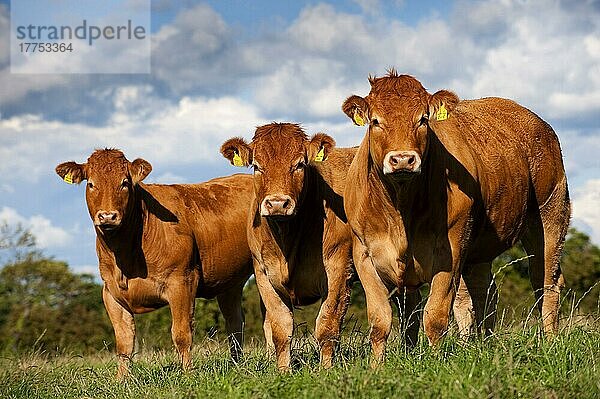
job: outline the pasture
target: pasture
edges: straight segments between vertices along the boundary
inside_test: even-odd
[[[190,373],[184,373],[178,365],[174,350],[142,352],[136,355],[131,377],[122,385],[115,380],[116,358],[109,349],[86,357],[71,352],[53,355],[37,352],[1,358],[0,363],[0,398],[296,398],[336,398],[451,397],[460,398],[510,397],[547,398],[594,398],[600,396],[600,319],[596,316],[594,320],[590,315],[585,323],[564,321],[560,334],[552,340],[543,339],[536,324],[522,329],[517,326],[499,326],[496,334],[484,340],[460,342],[451,331],[440,347],[434,350],[428,346],[422,333],[419,346],[407,353],[397,338],[391,340],[386,364],[374,370],[369,365],[370,350],[366,334],[360,331],[345,331],[334,367],[328,370],[321,369],[318,363],[318,352],[313,340],[303,327],[298,329],[293,344],[293,371],[288,374],[279,374],[273,361],[257,342],[249,343],[244,360],[235,366],[230,359],[226,343],[207,339],[196,343],[193,353],[194,367]]]

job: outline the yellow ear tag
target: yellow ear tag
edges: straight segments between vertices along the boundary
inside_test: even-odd
[[[359,126],[364,126],[365,124],[365,122],[363,118],[359,115],[358,111],[355,111],[353,117],[354,122]]]
[[[322,162],[324,159],[324,147],[321,147],[319,151],[316,155],[314,159],[315,162]]]
[[[243,167],[244,165],[244,164],[240,155],[236,152],[234,152],[233,163],[233,165],[239,167]]]
[[[437,121],[442,121],[447,119],[448,118],[448,114],[446,109],[444,105],[442,104],[438,110],[436,117]]]
[[[66,183],[71,184],[73,184],[73,178],[71,173],[70,172],[66,174],[63,179]]]

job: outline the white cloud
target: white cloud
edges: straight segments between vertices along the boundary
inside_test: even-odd
[[[146,86],[138,87],[125,87],[114,92],[115,110],[106,126],[96,127],[78,123],[68,123],[57,121],[49,121],[35,115],[26,115],[0,120],[0,159],[10,159],[11,162],[0,163],[0,183],[19,181],[36,182],[40,177],[49,175],[58,163],[68,160],[84,161],[95,148],[114,147],[122,149],[129,158],[144,157],[152,163],[174,166],[213,161],[220,158],[218,150],[223,141],[232,136],[241,135],[253,131],[255,126],[265,123],[254,106],[232,97],[212,98],[214,99],[184,97],[178,103],[170,105],[149,99],[150,94]],[[146,107],[140,104],[140,98],[146,98]]]
[[[572,214],[575,224],[580,223],[592,230],[590,233],[593,241],[600,244],[600,179],[593,179],[587,181],[584,185],[575,190],[573,194],[573,209]]]
[[[189,183],[188,180],[184,177],[170,172],[166,172],[157,176],[150,176],[144,181],[148,183],[167,184],[182,184]]]
[[[71,243],[73,238],[71,234],[65,230],[52,224],[50,220],[41,215],[34,215],[28,218],[21,215],[14,209],[6,206],[0,210],[0,221],[6,222],[10,225],[15,225],[19,224],[28,229],[35,237],[37,245],[41,248],[51,248],[64,247]]]

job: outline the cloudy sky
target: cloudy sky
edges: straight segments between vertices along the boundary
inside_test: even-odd
[[[0,219],[30,227],[45,253],[67,261],[76,271],[97,271],[92,225],[84,201],[84,187],[64,184],[54,172],[55,165],[66,160],[85,161],[95,147],[120,147],[131,160],[140,156],[151,162],[154,169],[147,181],[165,183],[202,181],[215,176],[236,172],[217,152],[222,141],[236,134],[251,138],[255,126],[272,121],[300,121],[310,133],[321,130],[333,135],[339,145],[357,145],[365,130],[352,125],[339,108],[348,94],[368,94],[367,74],[383,74],[389,66],[416,76],[431,93],[442,88],[454,90],[462,99],[495,96],[511,98],[534,111],[552,125],[561,139],[574,207],[574,223],[600,244],[600,0],[549,1],[505,0],[477,1],[381,1],[377,0],[319,1],[152,1],[152,73],[144,75],[79,74],[75,75],[19,75],[10,73],[8,35],[10,16],[8,1],[0,0]]]

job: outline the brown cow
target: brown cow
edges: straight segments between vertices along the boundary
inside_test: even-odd
[[[462,270],[466,286],[462,297],[471,295],[479,324],[484,313],[492,259],[520,240],[530,255],[530,276],[543,320],[544,329],[548,334],[557,331],[559,294],[564,282],[559,263],[562,246],[569,222],[570,206],[566,179],[558,140],[552,128],[532,112],[509,100],[497,98],[462,101],[453,93],[442,89],[431,96],[412,76],[397,75],[393,70],[383,78],[370,78],[371,90],[367,97],[351,96],[343,103],[342,110],[359,125],[370,124],[348,173],[348,179],[354,182],[344,193],[346,213],[354,233],[354,259],[359,277],[365,289],[375,364],[383,358],[392,318],[387,293],[397,287],[415,291],[422,283],[431,283],[430,295],[424,309],[424,328],[430,344],[436,344],[447,329],[450,311],[459,283],[459,274]]]
[[[225,320],[233,358],[237,360],[241,354],[243,314],[241,307],[242,288],[252,272],[251,257],[246,238],[244,222],[248,213],[247,205],[252,193],[252,176],[238,175],[214,179],[205,183],[166,185],[140,183],[153,169],[147,161],[139,158],[130,163],[119,149],[96,150],[84,164],[65,162],[56,167],[56,173],[69,183],[78,183],[87,180],[86,202],[97,236],[96,243],[100,274],[104,283],[103,300],[115,332],[117,353],[119,357],[118,377],[122,379],[128,372],[129,361],[133,354],[135,338],[134,314],[149,312],[165,305],[170,305],[172,317],[172,337],[184,369],[188,371],[191,367],[192,328],[195,297],[216,298]]]
[[[266,308],[265,335],[268,343],[271,334],[279,369],[284,371],[290,368],[290,344],[293,331],[293,307],[311,304],[322,298],[322,304],[316,322],[315,334],[320,348],[321,363],[325,367],[331,367],[333,353],[341,331],[341,324],[349,303],[353,273],[351,249],[351,235],[343,209],[342,193],[344,189],[346,172],[357,149],[332,149],[334,140],[321,132],[309,140],[299,125],[287,123],[274,123],[257,128],[252,142],[248,144],[241,137],[227,140],[221,147],[222,154],[236,166],[254,166],[254,198],[249,202],[248,239],[253,256],[256,280],[260,294]]]

